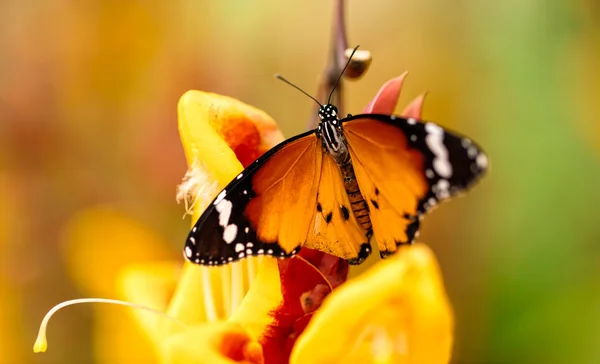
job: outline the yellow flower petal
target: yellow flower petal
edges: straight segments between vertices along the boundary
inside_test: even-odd
[[[200,215],[221,189],[242,171],[243,166],[248,164],[284,138],[273,119],[263,112],[232,98],[220,95],[198,91],[188,91],[181,98],[178,105],[178,118],[180,134],[190,170],[181,186],[178,195],[193,204],[192,224],[196,222]],[[168,314],[184,322],[191,324],[228,318],[241,302],[257,269],[257,258],[249,258],[235,264],[219,267],[208,268],[186,263],[180,280],[169,306]],[[198,307],[205,307],[204,311]]]
[[[296,343],[290,359],[290,363],[448,363],[450,359],[452,345],[453,317],[443,286],[438,266],[431,250],[422,243],[400,248],[393,257],[381,262],[357,278],[345,283],[328,296]]]
[[[185,93],[181,98],[178,105],[178,116],[180,134],[187,159],[190,167],[197,166],[219,183],[219,190],[232,180],[242,169],[242,164],[248,164],[284,138],[273,119],[265,113],[251,106],[232,98],[216,94],[193,90]],[[210,199],[200,208],[196,209],[195,213],[201,213],[210,201]],[[199,216],[194,216],[195,221]]]
[[[230,320],[240,323],[249,333],[254,340],[259,340],[265,328],[273,322],[273,317],[269,314],[282,303],[283,297],[281,291],[280,273],[276,259],[272,258],[266,257],[260,266],[257,274],[249,290],[241,304],[233,314]]]
[[[260,364],[264,363],[261,346],[257,342],[252,340],[245,330],[237,324],[229,322],[209,323],[189,329],[166,340],[162,345],[161,355],[162,363],[167,364],[187,364],[191,363],[200,364],[222,364],[247,363]]]
[[[272,118],[262,111],[235,99],[216,94],[192,90],[185,93],[180,99],[178,106],[178,122],[180,135],[190,170],[195,171],[192,175],[204,182],[208,183],[211,188],[202,192],[196,202],[192,219],[194,223],[214,197],[223,188],[243,169],[242,165],[248,165],[266,151],[284,139]]]

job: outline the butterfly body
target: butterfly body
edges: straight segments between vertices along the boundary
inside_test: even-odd
[[[382,258],[394,252],[400,244],[410,244],[417,234],[422,216],[440,202],[466,189],[483,174],[487,166],[487,158],[476,144],[435,124],[388,115],[366,114],[339,119],[334,105],[323,105],[319,111],[320,124],[317,129],[291,138],[276,146],[250,165],[223,190],[198,220],[187,239],[183,256],[192,262],[205,265],[219,265],[256,255],[267,255],[283,258],[294,256],[303,247],[315,249],[346,259],[350,264],[361,264],[372,251],[371,238],[376,240]]]
[[[349,205],[339,205],[340,215],[343,221],[348,221],[352,213],[360,226],[364,231],[367,241],[363,243],[357,257],[350,260],[351,264],[360,264],[371,253],[370,239],[372,235],[372,225],[370,219],[368,206],[361,193],[356,177],[346,139],[343,132],[343,125],[336,115],[338,115],[337,108],[333,105],[329,104],[320,108],[319,113],[320,122],[317,129],[317,134],[322,142],[323,150],[335,161],[339,168],[345,191],[348,197]],[[326,222],[332,219],[333,211],[326,215]],[[322,209],[320,202],[317,200],[317,212]]]

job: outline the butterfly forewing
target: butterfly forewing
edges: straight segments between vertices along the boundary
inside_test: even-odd
[[[431,123],[387,115],[374,115],[357,115],[344,120],[344,131],[349,147],[357,179],[362,193],[369,206],[376,240],[382,256],[394,252],[397,245],[412,242],[419,228],[419,218],[440,201],[447,199],[468,187],[480,176],[487,166],[487,159],[478,146],[469,140]]]
[[[312,213],[316,204],[316,198],[320,175],[322,156],[322,149],[316,135],[314,134],[288,144],[265,164],[254,176],[252,184],[254,195],[245,212],[252,226],[256,227],[257,235],[262,241],[275,243],[288,253],[292,251],[304,243],[307,235]]]
[[[184,254],[187,259],[195,263],[206,265],[221,265],[250,256],[261,255],[269,255],[279,257],[289,257],[296,254],[305,240],[312,220],[320,174],[321,148],[319,141],[313,130],[287,140],[272,149],[249,166],[228,185],[209,206],[197,221],[186,241]]]

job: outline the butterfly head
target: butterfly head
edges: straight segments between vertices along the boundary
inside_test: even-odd
[[[335,160],[340,163],[343,163],[347,161],[349,157],[347,145],[342,129],[342,124],[338,116],[338,112],[336,107],[328,103],[327,105],[321,106],[319,110],[319,117],[321,121],[318,126],[317,133],[321,137],[324,147]]]
[[[328,104],[326,105],[322,105],[319,109],[318,115],[322,123],[323,122],[330,122],[334,124],[334,125],[337,124],[338,116],[338,112],[337,108],[333,105],[332,104]]]

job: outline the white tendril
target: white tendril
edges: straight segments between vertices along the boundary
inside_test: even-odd
[[[37,353],[46,351],[47,347],[46,331],[48,323],[52,315],[62,308],[72,305],[84,303],[105,303],[125,306],[133,308],[145,310],[162,316],[184,327],[187,327],[184,323],[173,317],[172,317],[161,311],[137,304],[113,299],[93,298],[84,298],[80,299],[76,299],[63,302],[53,307],[45,316],[42,321],[33,349]]]

